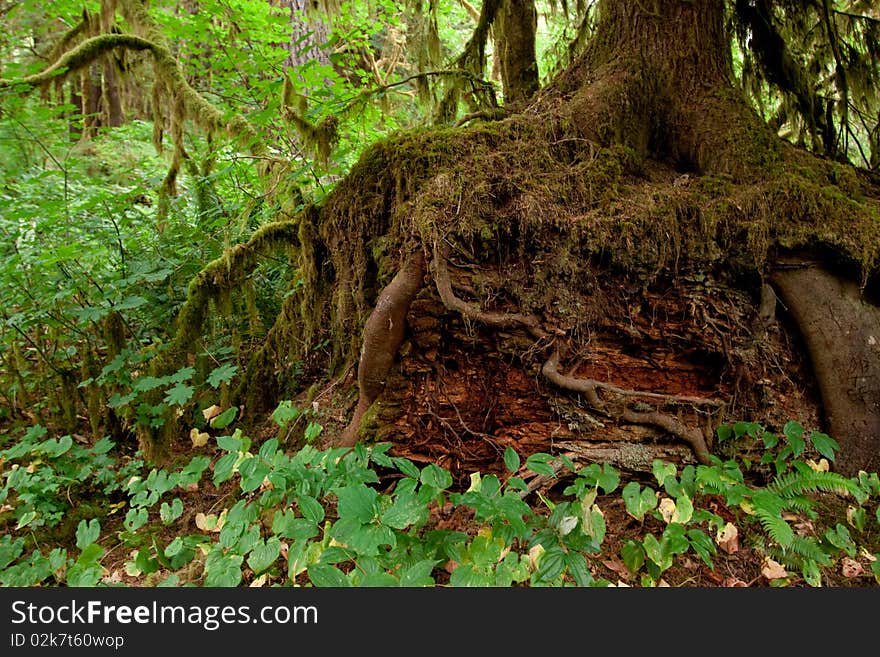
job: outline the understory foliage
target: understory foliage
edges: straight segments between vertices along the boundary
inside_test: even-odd
[[[289,423],[301,414],[287,402],[272,414],[280,432],[257,447],[239,430],[223,432],[229,425],[193,438],[197,454],[179,468],[151,468],[140,459],[110,457],[114,444],[107,439],[87,448],[68,437],[48,438],[45,427],[33,427],[0,455],[6,476],[0,500],[16,525],[0,539],[0,584],[7,586],[63,585],[198,586],[645,586],[682,585],[682,563],[713,571],[740,551],[757,553],[765,564],[755,579],[773,586],[821,586],[828,573],[880,580],[880,482],[876,473],[847,478],[826,469],[837,445],[828,436],[789,422],[781,438],[750,422],[721,427],[723,440],[759,441],[765,450],[758,461],[714,459],[713,464],[681,468],[656,460],[650,480],[624,482],[619,471],[607,465],[576,466],[568,457],[536,452],[523,461],[512,447],[504,451],[504,475],[472,473],[467,490],[455,490],[450,472],[435,464],[420,465],[389,454],[389,443],[323,450],[307,445],[292,455],[283,446]],[[617,529],[606,524],[606,510],[620,500],[638,529],[608,546]],[[468,524],[446,529],[437,520],[463,512]],[[827,503],[846,509],[839,522],[820,509]],[[66,546],[49,547],[47,538],[63,533]],[[871,571],[851,570],[867,554]],[[543,491],[530,485],[539,475],[549,482]]]
[[[312,401],[328,376],[342,377],[359,357],[363,329],[379,291],[396,275],[406,248],[436,257],[446,247],[462,262],[476,252],[508,265],[527,251],[544,267],[511,269],[504,280],[476,279],[475,294],[511,302],[524,314],[552,309],[553,333],[589,334],[577,297],[558,298],[567,281],[592,285],[590,268],[597,260],[636,274],[638,285],[711,267],[752,278],[771,247],[822,243],[868,277],[880,260],[877,219],[879,17],[870,3],[744,0],[726,3],[725,22],[735,40],[736,83],[772,131],[747,133],[760,156],[728,152],[736,167],[704,176],[657,163],[584,109],[572,112],[559,101],[580,82],[564,76],[596,33],[596,2],[537,2],[537,53],[542,114],[510,114],[494,61],[504,42],[500,2],[396,1],[316,3],[319,10],[292,16],[287,2],[203,0],[195,11],[171,1],[0,2],[0,294],[3,316],[0,330],[0,585],[586,586],[682,584],[684,562],[697,562],[714,572],[720,561],[748,548],[768,561],[762,583],[821,586],[830,574],[870,562],[862,578],[880,582],[880,485],[874,472],[847,478],[824,468],[839,448],[830,437],[790,422],[780,437],[751,422],[720,427],[719,447],[751,441],[753,460],[737,456],[679,468],[657,460],[650,480],[631,479],[609,465],[577,466],[564,455],[503,453],[505,475],[473,473],[468,489],[457,488],[448,469],[392,455],[387,443],[323,450],[317,443],[329,410],[277,400],[300,394]],[[619,501],[639,529],[611,548],[605,512]],[[306,61],[291,61],[298,47],[321,34],[325,40]],[[466,515],[466,526],[444,530],[437,517]],[[271,412],[276,437],[255,436]],[[608,557],[624,565],[618,572],[601,565]]]

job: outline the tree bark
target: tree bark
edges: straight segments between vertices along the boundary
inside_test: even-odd
[[[538,69],[535,50],[537,15],[533,0],[505,0],[495,20],[495,30],[503,92],[505,105],[510,106],[522,104],[534,95],[539,88]]]
[[[837,458],[835,470],[851,476],[863,469],[869,472],[880,471],[880,309],[866,301],[855,282],[846,280],[815,263],[786,260],[771,276],[786,307],[796,321],[806,343],[821,392],[825,418],[831,438],[839,438],[845,447]]]

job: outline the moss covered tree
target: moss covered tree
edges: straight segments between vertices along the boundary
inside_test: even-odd
[[[779,429],[789,419],[826,429],[843,447],[835,467],[844,472],[880,469],[880,313],[874,303],[880,247],[880,188],[877,175],[877,18],[869,3],[822,0],[601,0],[587,7],[570,63],[539,91],[513,64],[517,53],[534,49],[527,29],[510,50],[511,112],[474,111],[456,124],[401,134],[371,146],[325,199],[263,228],[204,269],[191,284],[172,347],[153,363],[157,371],[170,369],[195,347],[215,302],[237,292],[266,252],[286,248],[298,272],[297,282],[259,348],[252,352],[233,396],[251,421],[258,422],[282,399],[295,398],[324,410],[325,438],[342,446],[376,438],[393,441],[406,455],[438,460],[457,473],[498,461],[506,444],[524,453],[554,449],[585,460],[647,470],[655,457],[703,464],[726,448],[714,439],[718,423],[749,418]],[[228,132],[260,158],[268,152],[247,121],[221,116],[181,79],[173,57],[137,0],[120,0],[113,5],[131,31],[94,36],[60,56],[46,73],[2,85],[46,83],[54,72],[81,69],[119,50],[147,52],[179,126],[187,116],[209,131]],[[531,2],[486,3],[441,116],[449,118],[450,99],[465,98],[478,110],[487,31],[499,15],[501,42],[525,24]],[[143,431],[142,446],[157,455],[181,430],[170,421],[158,432]],[[267,158],[266,179],[277,181],[285,163]],[[317,141],[329,142],[331,134],[314,131]]]

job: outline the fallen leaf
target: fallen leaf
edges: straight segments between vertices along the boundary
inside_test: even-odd
[[[728,587],[748,587],[748,583],[738,578],[734,577],[729,577],[723,580],[723,586]]]
[[[846,556],[842,561],[841,568],[843,576],[849,578],[858,577],[864,573],[864,569],[860,562]]]
[[[782,579],[789,575],[783,566],[769,557],[764,558],[761,574],[768,580]]]
[[[193,446],[197,448],[206,445],[210,437],[208,433],[204,432],[200,432],[197,428],[192,428],[190,432],[190,438]]]
[[[671,522],[676,509],[676,504],[671,498],[665,497],[659,502],[659,510],[664,520],[667,524]]]
[[[631,579],[633,575],[621,560],[617,558],[611,558],[602,561],[603,565],[604,565],[617,574],[627,580]]]
[[[716,542],[721,550],[729,554],[737,553],[739,548],[738,543],[738,530],[733,524],[728,522],[716,535]]]
[[[269,574],[265,573],[254,579],[249,585],[249,588],[259,588],[264,586]]]
[[[199,490],[199,486],[198,482],[191,482],[186,485],[185,490],[188,492],[196,492]]]
[[[219,405],[213,405],[204,409],[203,409],[202,413],[204,417],[206,422],[208,422],[215,417],[221,413],[222,409]]]
[[[806,462],[809,467],[815,471],[820,472],[828,472],[830,468],[828,461],[824,458],[822,458],[817,462],[809,458]]]
[[[455,569],[459,567],[458,563],[452,560],[448,560],[444,567],[444,568],[447,572],[451,574]]]

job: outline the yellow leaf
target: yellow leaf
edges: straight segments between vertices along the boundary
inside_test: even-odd
[[[659,502],[659,510],[666,524],[671,523],[676,510],[676,504],[671,498],[665,497]]]
[[[192,443],[194,447],[201,447],[208,443],[210,436],[207,432],[200,432],[197,428],[192,428],[190,432],[190,438]]]
[[[263,587],[267,580],[269,574],[265,573],[258,577],[253,580],[249,585],[250,588],[258,588]]]
[[[824,458],[822,458],[817,462],[809,458],[806,462],[814,471],[821,472],[829,472],[829,462]]]

